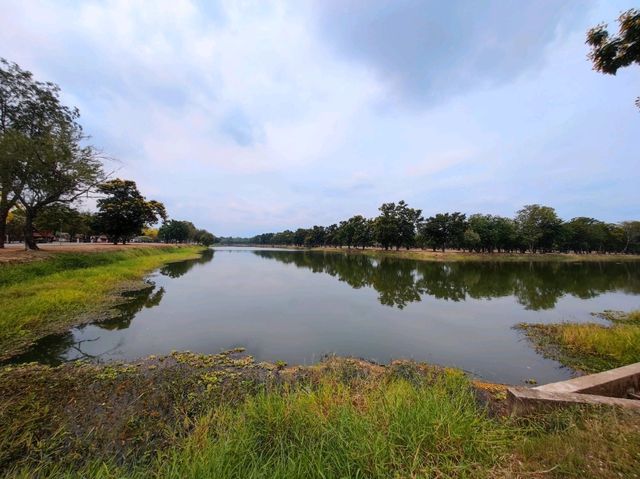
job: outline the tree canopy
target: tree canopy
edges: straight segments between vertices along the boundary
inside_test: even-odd
[[[461,212],[439,213],[424,219],[421,210],[412,208],[404,201],[396,203],[385,203],[379,207],[379,216],[370,219],[357,215],[326,227],[316,225],[310,228],[301,228],[274,233],[264,233],[248,239],[230,238],[229,242],[241,242],[257,244],[305,246],[310,247],[359,247],[376,246],[386,249],[419,247],[445,250],[452,249],[491,253],[496,252],[544,253],[553,251],[583,253],[640,253],[640,221],[624,221],[618,224],[613,224],[587,217],[578,217],[565,222],[559,218],[554,208],[538,204],[526,205],[519,210],[514,218],[483,214],[473,214],[469,216]]]
[[[24,237],[26,246],[32,249],[38,249],[33,237],[33,224],[36,217],[45,207],[58,203],[71,203],[90,190],[103,179],[102,165],[93,147],[82,144],[85,138],[78,122],[79,114],[77,109],[64,105],[60,100],[60,88],[53,83],[36,81],[30,72],[23,70],[16,64],[0,58],[0,247],[4,245],[6,222],[9,211],[19,202],[25,214]]]
[[[640,65],[640,9],[631,9],[622,13],[618,19],[619,31],[617,35],[610,35],[607,24],[600,24],[588,31],[586,43],[592,47],[589,56],[595,70],[605,74],[616,75],[619,69],[635,64]],[[640,109],[640,96],[636,100],[636,104]]]
[[[106,234],[114,244],[120,241],[124,243],[141,234],[143,229],[167,217],[164,205],[157,201],[152,200],[148,201],[138,190],[135,182],[129,180],[113,179],[98,186],[97,191],[105,196],[97,201],[98,212],[95,219],[95,228]]]

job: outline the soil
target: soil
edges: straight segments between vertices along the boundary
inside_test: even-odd
[[[166,247],[166,244],[158,243],[140,243],[121,245],[123,244],[115,245],[107,243],[47,243],[38,245],[40,249],[39,251],[25,251],[23,244],[8,244],[3,248],[0,249],[0,264],[17,263],[23,263],[45,259],[57,253],[95,253],[140,248]]]

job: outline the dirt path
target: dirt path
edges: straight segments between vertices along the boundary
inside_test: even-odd
[[[117,251],[126,249],[162,247],[167,245],[160,243],[142,243],[122,245],[117,245],[101,243],[50,243],[39,245],[40,251],[25,251],[22,244],[11,244],[0,250],[0,264],[15,263],[21,263],[44,259],[58,253],[93,253],[100,252]]]

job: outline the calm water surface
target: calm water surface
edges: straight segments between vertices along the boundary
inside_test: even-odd
[[[310,364],[331,353],[365,358],[385,363],[396,358],[408,358],[461,368],[487,380],[518,384],[531,377],[542,383],[570,377],[572,372],[540,356],[513,326],[520,322],[597,321],[589,313],[606,309],[628,310],[640,307],[640,263],[438,263],[331,253],[245,248],[217,248],[206,253],[201,259],[167,265],[149,277],[149,287],[131,296],[131,302],[121,307],[117,319],[75,328],[64,334],[45,338],[16,360],[56,363],[81,358],[96,360],[129,360],[152,354],[166,354],[175,349],[211,353],[242,346],[259,360],[283,360],[290,364]]]

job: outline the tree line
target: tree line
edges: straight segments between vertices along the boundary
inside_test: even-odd
[[[60,97],[60,89],[55,83],[37,81],[30,72],[22,69],[16,64],[0,58],[0,248],[4,247],[7,237],[21,239],[29,249],[38,249],[36,241],[46,239],[42,232],[54,231],[67,233],[71,239],[83,240],[104,236],[114,243],[125,243],[148,232],[147,237],[167,242],[194,242],[211,245],[216,239],[210,232],[197,228],[189,221],[169,220],[164,206],[161,202],[146,199],[139,191],[134,181],[111,178],[112,174],[105,172],[101,155],[96,148],[88,144],[79,121],[79,109],[62,104]],[[97,213],[81,212],[76,207],[82,200],[91,196],[97,198]],[[161,221],[162,225],[155,235],[152,226]]]
[[[429,248],[434,251],[452,249],[474,252],[541,253],[555,252],[640,254],[640,221],[625,221],[615,224],[588,217],[578,217],[563,222],[552,207],[534,204],[525,206],[518,211],[514,218],[485,214],[473,214],[468,216],[462,212],[440,213],[424,218],[421,210],[412,208],[404,201],[396,203],[385,203],[379,207],[380,214],[374,218],[368,218],[358,215],[331,225],[261,234],[249,239],[250,243],[261,245],[283,245],[288,246],[356,248],[379,247],[387,250],[393,248]]]

